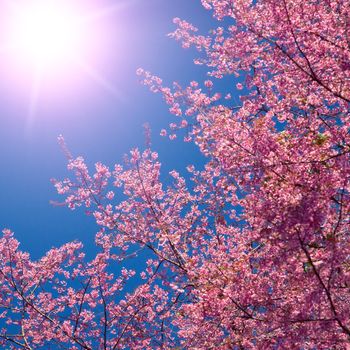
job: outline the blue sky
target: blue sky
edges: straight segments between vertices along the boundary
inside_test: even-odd
[[[135,71],[139,66],[156,74],[169,83],[175,80],[185,84],[193,80],[205,80],[205,68],[192,65],[192,61],[196,54],[193,50],[183,50],[179,44],[166,36],[174,27],[171,18],[178,17],[188,20],[205,31],[215,25],[210,12],[205,11],[198,0],[137,0],[128,2],[112,15],[103,19],[103,25],[107,34],[99,44],[100,58],[94,68],[113,84],[119,95],[115,97],[81,72],[69,73],[64,84],[59,84],[53,79],[43,80],[36,109],[32,116],[28,115],[31,86],[24,76],[11,81],[11,73],[0,63],[0,138],[1,142],[0,155],[1,172],[0,185],[0,226],[12,229],[21,243],[22,249],[29,251],[35,259],[51,247],[76,239],[82,240],[87,247],[92,247],[94,234],[97,229],[91,217],[86,217],[82,211],[72,212],[63,207],[53,207],[48,201],[58,199],[49,178],[62,178],[67,176],[65,159],[57,143],[57,135],[63,134],[73,154],[84,156],[90,166],[99,160],[109,165],[122,162],[122,156],[135,146],[143,147],[144,139],[142,125],[147,121],[152,129],[152,146],[160,155],[164,173],[174,168],[183,172],[187,164],[200,162],[200,158],[194,146],[178,141],[172,142],[159,136],[160,129],[167,126],[171,119],[167,107],[159,95],[154,95],[139,83]],[[106,0],[98,2],[104,6],[112,4],[119,0]]]

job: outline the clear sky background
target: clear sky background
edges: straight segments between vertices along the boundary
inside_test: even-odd
[[[215,25],[210,12],[203,10],[199,0],[128,0],[119,10],[101,20],[105,35],[101,37],[96,50],[100,50],[97,56],[91,57],[91,65],[114,86],[118,96],[114,96],[81,70],[60,73],[59,79],[52,77],[43,81],[33,115],[28,114],[32,85],[29,73],[11,72],[9,65],[0,61],[0,175],[0,226],[12,229],[20,241],[22,249],[30,252],[33,257],[37,258],[50,248],[75,239],[83,241],[88,250],[92,248],[96,226],[92,217],[86,217],[81,210],[73,212],[64,207],[55,207],[49,204],[50,199],[59,199],[49,179],[54,177],[60,179],[67,176],[66,161],[57,143],[57,135],[63,134],[73,155],[82,155],[91,167],[97,160],[111,166],[116,162],[121,163],[124,154],[135,146],[144,147],[143,123],[148,122],[152,130],[152,148],[159,152],[164,174],[174,168],[183,173],[187,164],[201,162],[201,158],[193,145],[160,137],[160,129],[167,126],[171,119],[168,109],[160,95],[154,95],[138,82],[135,72],[139,66],[161,77],[168,83],[176,80],[185,85],[192,80],[205,80],[205,68],[193,65],[192,60],[198,55],[192,50],[183,50],[177,42],[166,36],[175,29],[172,19],[178,17],[188,20],[205,32]],[[102,6],[113,5],[120,0],[95,1]]]

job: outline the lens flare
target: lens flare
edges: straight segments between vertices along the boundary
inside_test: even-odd
[[[63,1],[37,0],[27,1],[13,4],[9,24],[9,40],[15,59],[37,67],[52,69],[68,60],[73,56],[78,55],[84,41],[84,31],[80,24],[78,13],[75,11],[74,7]]]
[[[123,96],[103,72],[106,64],[116,51],[118,43],[118,30],[116,17],[123,8],[127,7],[136,0],[118,0],[117,2],[109,0],[0,0],[0,74],[3,81],[7,81],[10,88],[14,87],[16,91],[16,98],[25,94],[25,98],[29,98],[28,122],[34,120],[37,113],[37,108],[46,98],[45,103],[52,100],[52,96],[59,98],[70,97],[83,92],[86,85],[86,78],[110,95],[119,99]]]

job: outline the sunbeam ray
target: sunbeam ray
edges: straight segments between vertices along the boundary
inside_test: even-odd
[[[43,72],[38,68],[37,68],[34,73],[30,93],[30,97],[28,109],[27,126],[27,130],[30,130],[31,127],[33,122],[34,122],[40,95],[41,85],[43,77],[42,78]]]
[[[124,8],[129,6],[134,3],[138,2],[140,0],[125,0],[116,4],[104,7],[101,8],[85,15],[81,17],[80,22],[84,23],[89,22],[94,22],[104,18],[112,15]]]
[[[104,77],[90,65],[86,62],[80,59],[75,60],[79,68],[98,85],[103,88],[106,92],[110,93],[111,95],[119,100],[123,100],[125,98],[124,97],[120,91],[109,81]]]

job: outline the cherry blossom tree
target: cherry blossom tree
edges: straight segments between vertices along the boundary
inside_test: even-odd
[[[193,82],[186,88],[176,83],[169,89],[160,78],[142,70],[137,71],[142,81],[154,92],[161,93],[175,119],[161,134],[195,143],[207,160],[204,168],[189,164],[186,177],[173,170],[167,183],[160,181],[160,164],[157,153],[148,148],[144,151],[132,150],[125,164],[110,168],[98,162],[92,175],[82,157],[73,158],[60,138],[73,178],[53,182],[69,208],[85,206],[100,228],[96,236],[96,258],[86,262],[80,243],[74,242],[50,251],[38,261],[32,261],[28,254],[19,250],[17,241],[7,229],[0,241],[0,291],[1,343],[6,348],[140,349],[349,349],[350,345],[350,156],[349,120],[350,86],[350,0],[202,0],[203,6],[212,12],[220,24],[206,36],[198,34],[198,29],[186,21],[174,19],[177,28],[171,35],[185,47],[196,46],[200,56],[194,63],[207,66],[212,80]],[[233,77],[237,84],[226,91],[216,92],[216,80]],[[137,262],[137,269],[125,269],[130,258]],[[237,89],[243,94],[238,102],[230,94]],[[138,281],[138,288],[130,288],[130,279]]]

